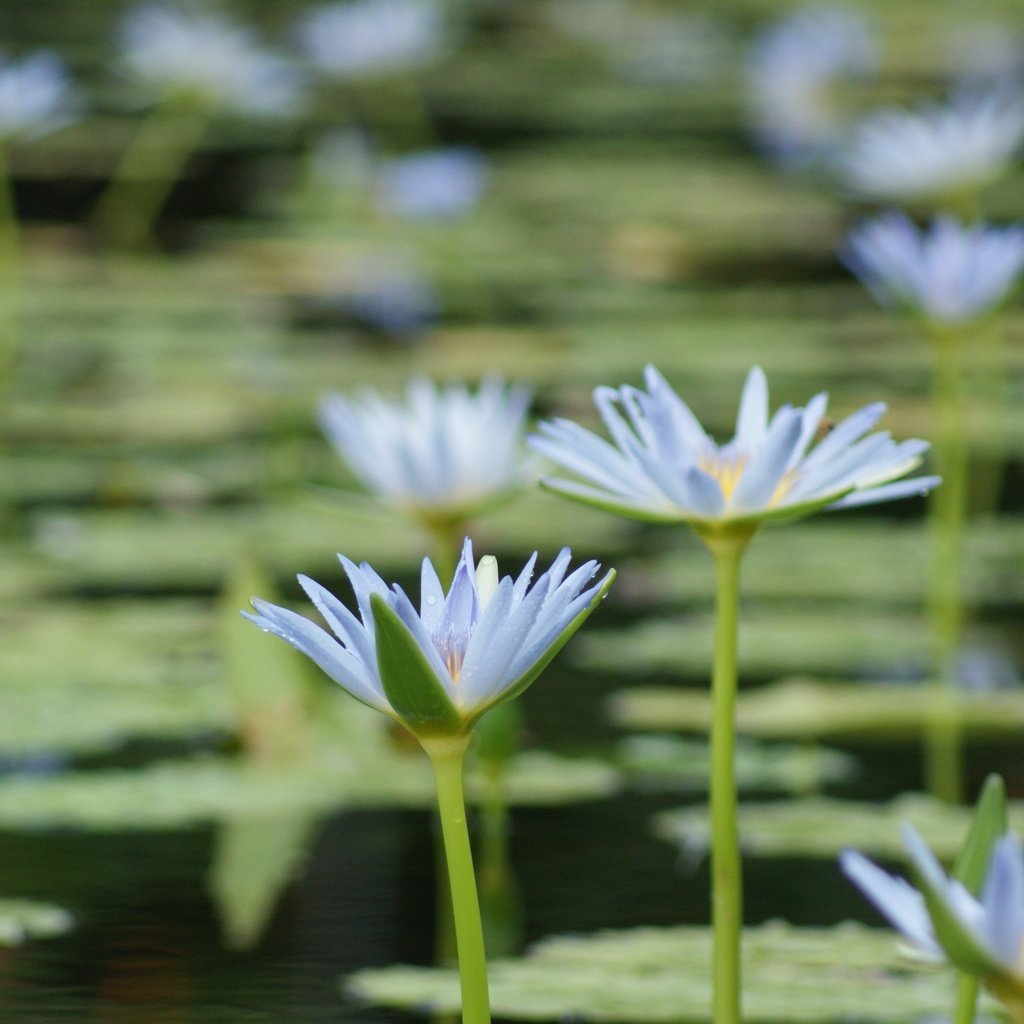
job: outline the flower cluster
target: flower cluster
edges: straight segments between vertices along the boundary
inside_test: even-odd
[[[701,530],[716,531],[733,525],[797,518],[824,506],[835,508],[872,503],[925,492],[938,482],[933,476],[892,483],[919,465],[928,444],[918,439],[895,443],[887,433],[867,434],[885,411],[883,402],[865,406],[823,435],[827,396],[819,393],[803,409],[784,405],[769,419],[767,381],[759,367],[750,371],[743,391],[733,440],[719,447],[707,434],[689,408],[655,368],[645,369],[646,389],[598,387],[593,397],[614,444],[565,419],[542,424],[529,442],[534,449],[581,477],[584,483],[554,478],[543,481],[547,488],[574,499],[642,519],[686,522]]]

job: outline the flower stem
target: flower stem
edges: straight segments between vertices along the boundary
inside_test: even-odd
[[[9,163],[7,147],[0,142],[0,454],[7,454],[9,449],[10,405],[15,368],[17,363],[21,328],[21,291],[22,285],[21,244],[13,181]],[[11,532],[16,524],[16,495],[12,480],[12,468],[8,467],[0,484],[0,533]]]
[[[961,588],[963,539],[967,507],[968,458],[962,373],[962,338],[952,332],[933,332],[934,369],[932,398],[935,417],[935,454],[942,485],[934,491],[929,511],[931,539],[931,573],[928,610],[935,686],[925,732],[925,772],[927,788],[934,795],[950,802],[960,802],[963,794],[961,743],[956,701],[956,655],[960,644],[963,621],[963,604]]]
[[[710,795],[711,831],[713,963],[712,1016],[714,1024],[739,1024],[741,1016],[742,869],[737,820],[737,792],[735,774],[735,707],[737,688],[737,650],[740,572],[742,556],[750,534],[704,538],[715,559],[716,571],[715,634],[712,686],[711,769]]]
[[[438,804],[447,861],[458,952],[463,1024],[490,1024],[490,1014],[486,960],[481,917],[467,824],[462,781],[463,759],[467,741],[438,741],[424,744],[431,759],[435,776]]]
[[[979,991],[979,981],[975,976],[960,972],[957,977],[957,989],[956,1006],[952,1024],[973,1024],[975,1018],[977,1002]]]
[[[94,222],[102,237],[110,244],[125,249],[140,248],[148,243],[157,217],[205,131],[210,119],[210,109],[191,96],[169,95],[152,110],[129,145],[107,188],[100,197],[94,213]]]

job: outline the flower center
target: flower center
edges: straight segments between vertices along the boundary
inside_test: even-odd
[[[732,452],[722,449],[708,454],[702,457],[699,463],[699,468],[714,478],[719,484],[726,502],[728,503],[742,476],[747,464],[747,458],[743,453]]]

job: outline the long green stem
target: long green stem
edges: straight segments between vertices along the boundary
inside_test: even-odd
[[[705,539],[716,562],[715,637],[712,682],[711,773],[710,788],[713,958],[712,1018],[715,1024],[740,1024],[741,1011],[742,869],[737,820],[737,791],[735,775],[735,708],[737,689],[737,651],[740,571],[742,555],[750,535],[729,535]]]
[[[94,215],[95,224],[102,237],[110,244],[127,249],[142,247],[149,241],[157,217],[209,124],[211,109],[191,96],[169,95],[151,111],[125,153],[108,186],[99,199]]]
[[[975,1018],[977,1002],[980,987],[978,979],[972,975],[960,972],[957,979],[957,993],[955,1013],[953,1019],[953,1024],[973,1024]]]
[[[490,1024],[490,1012],[485,950],[478,895],[467,824],[462,779],[463,761],[466,745],[464,740],[425,743],[433,765],[448,871],[457,942],[462,999],[462,1024]]]
[[[929,592],[929,620],[932,652],[931,665],[935,683],[925,735],[925,771],[927,787],[932,794],[951,802],[959,802],[963,795],[961,742],[956,703],[956,655],[960,645],[963,621],[962,576],[962,553],[968,494],[968,452],[966,434],[962,364],[962,338],[951,332],[934,332],[934,365],[932,400],[936,422],[934,431],[936,460],[943,484],[934,491],[930,507],[931,573]]]
[[[0,452],[6,453],[9,449],[9,405],[18,353],[20,334],[22,272],[20,235],[12,176],[9,165],[7,147],[0,142]],[[9,468],[0,484],[0,532],[9,533],[15,525],[15,496],[11,481],[11,472]]]

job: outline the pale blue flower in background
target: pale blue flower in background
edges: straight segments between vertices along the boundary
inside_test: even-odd
[[[873,35],[860,15],[843,7],[811,7],[796,12],[768,26],[753,43],[747,62],[748,93],[751,118],[757,138],[764,149],[783,162],[797,165],[811,163],[833,150],[847,128],[838,95],[842,85],[868,77],[876,69],[877,57]]]
[[[59,129],[75,118],[80,102],[62,61],[57,54],[49,51],[38,51],[18,60],[0,56],[0,140],[37,137]]]
[[[994,843],[979,898],[975,898],[961,882],[947,877],[931,851],[912,827],[904,825],[903,839],[921,884],[929,898],[905,880],[891,876],[854,850],[843,851],[840,860],[842,869],[886,919],[924,958],[937,961],[948,960],[962,970],[991,981],[998,992],[1000,979],[1008,979],[1018,988],[1024,985],[1024,866],[1020,841],[1015,835],[1007,834]],[[957,935],[952,936],[948,923],[953,922]],[[936,909],[942,914],[942,922],[936,923]]]
[[[923,494],[938,482],[934,476],[894,482],[918,466],[929,444],[918,439],[895,443],[887,432],[868,433],[885,411],[884,403],[872,403],[849,416],[814,444],[825,423],[826,394],[817,394],[804,409],[784,405],[769,419],[767,382],[760,368],[751,369],[742,394],[734,439],[720,447],[705,432],[692,412],[656,369],[649,365],[645,371],[646,391],[630,386],[597,388],[593,397],[614,444],[566,419],[542,423],[528,441],[534,449],[582,478],[582,482],[547,477],[545,487],[571,498],[637,518],[665,522],[684,522],[713,532],[733,524],[798,518],[822,507],[840,508]]]
[[[1024,139],[1024,96],[1015,90],[999,88],[983,92],[965,92],[954,95],[947,104],[927,104],[915,110],[886,109],[869,116],[856,127],[848,147],[838,156],[837,171],[844,184],[855,194],[871,199],[907,203],[942,201],[971,193],[1000,177],[1017,157]]]
[[[361,325],[402,344],[414,342],[440,318],[442,306],[438,294],[426,277],[411,263],[398,256],[363,255],[349,271],[346,279],[333,296],[335,306],[348,313]]]
[[[473,148],[462,146],[417,153],[383,162],[377,174],[376,202],[381,211],[415,219],[453,218],[470,210],[477,204],[486,186],[487,166],[483,155]]]
[[[154,0],[131,11],[123,22],[121,33],[122,60],[129,73],[160,96],[190,96],[209,106],[252,116],[286,117],[298,111],[302,101],[301,75],[282,58],[263,47],[249,29],[196,5],[168,0]]]
[[[434,0],[355,0],[313,8],[305,15],[298,27],[299,43],[311,63],[325,76],[343,79],[388,75],[422,67],[438,59],[447,49],[448,35],[442,6]]]
[[[366,562],[358,566],[339,554],[355,595],[360,617],[356,617],[334,594],[302,574],[298,581],[334,634],[291,611],[254,598],[255,614],[242,612],[252,622],[303,652],[356,699],[406,724],[416,735],[464,734],[489,707],[520,694],[594,610],[615,577],[613,570],[591,585],[600,565],[590,560],[567,575],[572,554],[564,548],[549,569],[531,583],[537,556],[533,555],[515,580],[509,575],[499,580],[496,560],[488,555],[475,562],[471,543],[467,538],[447,595],[429,558],[422,562],[419,612],[397,583],[390,588]],[[431,685],[443,691],[442,713],[418,720],[394,706],[389,696],[402,681],[390,679],[380,655],[379,625],[383,604],[398,619],[411,649],[419,652],[420,664],[408,669],[426,673]]]
[[[889,213],[859,225],[849,236],[840,257],[882,305],[920,315],[937,324],[956,325],[979,319],[1002,302],[1024,272],[1024,226],[996,227],[983,224],[963,225],[952,217],[939,217],[928,230],[921,230],[903,214]]]
[[[509,387],[495,377],[484,381],[475,392],[462,385],[438,386],[423,377],[410,381],[404,401],[385,398],[369,389],[356,399],[330,393],[320,404],[320,424],[336,451],[370,492],[411,510],[424,518],[464,518],[527,481],[528,465],[522,441],[531,395],[524,387]]]

